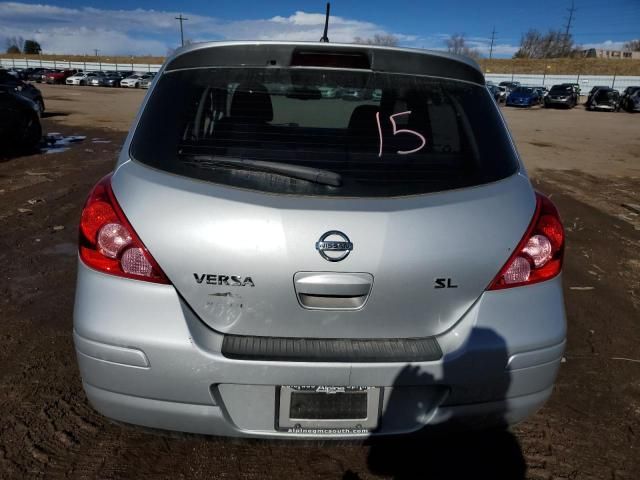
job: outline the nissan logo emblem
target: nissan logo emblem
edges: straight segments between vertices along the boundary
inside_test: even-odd
[[[316,242],[315,247],[324,259],[331,262],[337,262],[345,259],[353,249],[353,244],[345,234],[337,230],[333,230],[325,233],[321,236],[318,242]]]

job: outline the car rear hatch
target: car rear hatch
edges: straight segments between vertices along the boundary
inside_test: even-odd
[[[281,197],[237,190],[167,175],[131,161],[119,169],[113,180],[114,192],[132,225],[186,302],[201,319],[217,331],[244,335],[335,338],[416,337],[435,335],[450,328],[485,290],[519,241],[533,213],[535,202],[526,178],[519,176],[478,188],[403,199],[329,199]],[[344,233],[353,244],[353,251],[341,262],[328,262],[314,247],[324,233],[334,230]],[[300,293],[326,300],[318,310],[312,298],[300,299]],[[345,300],[349,297],[357,303],[362,295],[367,298],[353,309]],[[306,283],[299,278],[302,273],[312,277]]]
[[[379,72],[391,62],[385,50],[340,47],[316,52],[313,60],[297,58],[299,47],[287,45],[290,64],[264,68],[236,68],[247,48],[210,49],[198,53],[197,68],[169,67],[156,81],[133,138],[129,154],[134,159],[119,166],[112,180],[114,193],[129,221],[186,303],[202,321],[220,333],[257,336],[323,338],[402,338],[434,336],[451,328],[482,294],[522,238],[535,209],[535,198],[527,178],[519,173],[518,161],[498,111],[486,89],[452,60],[450,80],[403,72],[399,57],[415,55],[394,53],[395,74]],[[356,99],[322,97],[320,87],[356,91]],[[249,56],[282,62],[273,52],[260,45],[249,47]],[[338,51],[339,59],[320,57]],[[214,62],[233,63],[211,68]],[[351,61],[351,69],[339,63]]]

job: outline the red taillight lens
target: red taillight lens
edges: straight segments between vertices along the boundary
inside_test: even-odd
[[[537,206],[532,221],[526,233],[512,255],[488,288],[488,290],[496,290],[527,285],[551,279],[560,273],[562,265],[564,248],[564,231],[557,210],[551,201],[541,193],[536,193]]]
[[[165,284],[169,283],[168,279],[141,241],[127,220],[116,200],[110,185],[111,175],[108,175],[98,182],[91,192],[83,209],[80,224],[79,254],[83,262],[90,267],[101,272],[128,278]]]

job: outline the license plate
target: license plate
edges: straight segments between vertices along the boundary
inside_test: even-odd
[[[366,433],[376,428],[378,424],[380,401],[380,389],[375,387],[312,386],[283,386],[279,388],[278,397],[279,402],[277,424],[279,430],[303,434],[349,434]]]

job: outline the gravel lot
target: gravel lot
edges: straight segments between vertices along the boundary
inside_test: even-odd
[[[87,136],[64,152],[0,160],[0,272],[0,478],[246,478],[333,478],[356,479],[383,478],[636,479],[640,477],[640,215],[631,206],[640,204],[640,115],[586,112],[581,106],[573,110],[504,110],[518,147],[538,188],[552,197],[561,211],[568,234],[564,280],[569,324],[568,346],[554,395],[543,410],[510,432],[454,435],[448,438],[376,442],[372,444],[239,441],[157,431],[113,423],[91,410],[83,394],[73,352],[71,333],[76,258],[75,246],[80,209],[92,184],[110,170],[145,92],[84,87],[41,86],[48,110],[44,123],[44,131]]]

